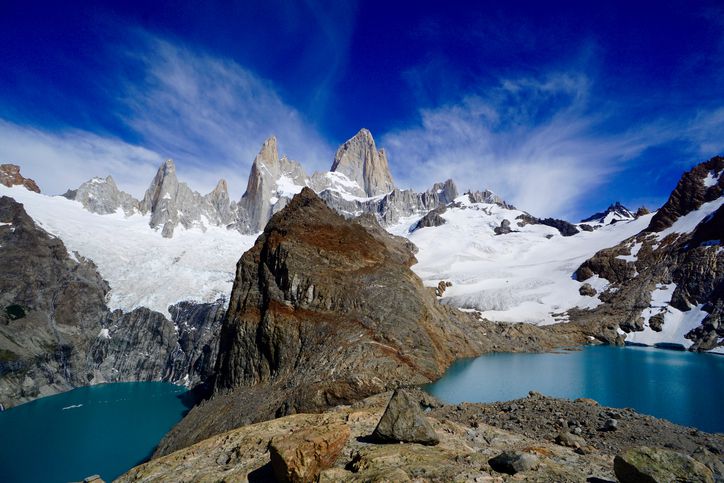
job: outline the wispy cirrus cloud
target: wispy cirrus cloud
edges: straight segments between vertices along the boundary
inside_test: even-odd
[[[58,193],[77,186],[91,176],[113,175],[120,187],[137,196],[142,195],[161,161],[169,157],[176,161],[180,178],[201,192],[209,192],[221,177],[228,180],[232,197],[237,198],[243,193],[252,161],[265,139],[272,135],[277,135],[282,152],[303,162],[307,169],[328,168],[333,151],[305,118],[295,109],[285,103],[272,84],[234,62],[136,30],[128,37],[133,40],[118,50],[115,57],[135,75],[118,79],[112,90],[117,93],[110,105],[118,119],[133,135],[133,143],[116,136],[73,129],[46,129],[18,124],[0,118],[0,161],[20,163],[27,174],[34,176],[47,192]]]
[[[724,117],[718,109],[699,110],[686,119],[643,121],[623,129],[610,126],[615,107],[599,102],[592,106],[592,81],[584,73],[552,73],[539,78],[524,77],[504,79],[495,87],[483,93],[467,95],[458,102],[421,110],[418,125],[387,133],[381,143],[389,150],[399,184],[422,188],[445,178],[454,178],[463,190],[490,188],[517,206],[543,216],[573,217],[580,215],[579,204],[582,198],[601,188],[619,171],[630,168],[631,162],[648,148],[675,140],[686,139],[702,157],[724,147],[718,140],[724,132]]]

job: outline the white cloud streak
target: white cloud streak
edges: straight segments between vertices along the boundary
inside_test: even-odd
[[[605,111],[592,112],[589,101],[591,87],[588,77],[581,75],[557,74],[541,79],[509,79],[485,94],[468,96],[458,103],[420,111],[420,123],[412,128],[387,133],[380,144],[388,148],[398,183],[420,189],[442,179],[453,178],[463,190],[490,188],[518,207],[540,216],[571,217],[578,214],[575,206],[581,199],[606,183],[609,178],[648,147],[683,137],[695,142],[701,141],[700,152],[708,152],[716,147],[703,145],[705,139],[711,139],[711,131],[724,132],[724,124],[717,113],[701,114],[682,129],[682,123],[656,122],[638,126],[630,131],[613,133],[606,126],[607,117]]]
[[[133,81],[124,78],[120,81],[118,119],[136,133],[142,148],[115,138],[78,130],[50,131],[19,125],[0,118],[0,162],[16,162],[48,192],[59,193],[77,186],[92,176],[113,175],[120,187],[137,197],[142,195],[163,158],[175,159],[180,179],[202,193],[210,191],[221,177],[228,181],[232,198],[239,198],[245,189],[251,162],[266,138],[276,134],[282,153],[301,161],[308,170],[329,168],[333,151],[297,110],[287,105],[276,92],[274,86],[233,62],[215,57],[142,33],[133,36],[134,44],[142,48],[118,54],[140,68],[143,75]]]

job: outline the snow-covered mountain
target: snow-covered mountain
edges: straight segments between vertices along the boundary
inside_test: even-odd
[[[623,221],[629,221],[635,219],[636,215],[627,208],[618,202],[611,205],[604,211],[596,213],[585,219],[581,220],[581,223],[606,225]]]
[[[559,229],[545,224],[529,222],[533,217],[504,203],[497,203],[489,198],[466,194],[455,199],[453,203],[438,215],[444,221],[437,226],[418,227],[416,217],[410,217],[389,228],[392,233],[408,237],[420,249],[417,255],[418,263],[412,267],[428,286],[437,286],[440,280],[453,283],[444,293],[443,301],[461,308],[480,311],[482,316],[491,320],[548,324],[567,320],[566,312],[573,307],[592,308],[602,303],[597,296],[580,295],[581,283],[570,277],[576,268],[600,249],[612,246],[644,229],[652,216],[604,227],[591,232],[583,231],[572,236],[564,236]]]
[[[253,163],[246,192],[238,202],[230,201],[223,179],[214,191],[202,196],[177,179],[173,162],[163,163],[142,201],[120,191],[111,178],[96,178],[61,197],[48,197],[18,186],[0,188],[0,192],[19,200],[37,224],[64,241],[69,250],[94,261],[111,288],[108,306],[126,311],[143,306],[168,315],[168,307],[183,300],[210,302],[229,292],[237,257],[249,247],[270,216],[283,208],[305,185],[311,187],[331,207],[349,218],[372,213],[389,232],[407,237],[419,247],[418,262],[413,268],[430,287],[443,280],[453,283],[444,293],[443,301],[493,320],[548,324],[603,311],[623,282],[602,269],[582,276],[580,267],[597,267],[593,261],[608,249],[620,251],[608,266],[636,265],[632,273],[643,272],[636,264],[643,241],[629,241],[653,230],[666,236],[672,228],[686,222],[689,238],[721,204],[721,169],[716,159],[697,171],[699,191],[676,191],[658,214],[633,213],[618,203],[576,225],[561,220],[541,219],[518,209],[488,190],[459,194],[452,179],[421,193],[395,188],[384,151],[378,149],[369,131],[363,129],[338,149],[330,171],[307,176],[300,163],[279,155],[276,138],[267,139]],[[661,306],[671,281],[664,275],[652,287],[660,292],[635,302],[653,310]],[[632,323],[629,316],[611,322],[634,333],[647,326],[647,317],[641,314],[642,323]],[[663,331],[656,341],[682,343],[682,334]],[[720,276],[714,260],[712,268],[704,269],[711,285]],[[719,247],[721,236],[711,238],[706,246]],[[712,349],[720,342],[693,346]],[[714,319],[703,314],[695,324]],[[641,341],[641,335],[632,334],[628,340]]]

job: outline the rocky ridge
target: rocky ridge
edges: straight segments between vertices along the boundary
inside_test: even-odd
[[[110,287],[98,273],[92,261],[67,251],[62,241],[36,226],[20,204],[8,197],[0,197],[0,266],[9,267],[0,278],[0,404],[7,408],[23,402],[81,386],[105,382],[163,380],[196,385],[207,379],[213,369],[218,348],[218,334],[225,307],[223,299],[211,304],[180,303],[171,308],[172,320],[157,312],[142,308],[125,313],[119,310],[111,312],[104,303]]]
[[[20,173],[20,166],[13,164],[0,164],[0,183],[8,187],[16,186],[24,186],[29,190],[40,194],[40,189],[34,180],[23,177]]]
[[[640,233],[616,246],[601,251],[581,265],[576,272],[577,279],[582,282],[596,276],[604,280],[606,287],[600,295],[603,304],[591,311],[572,311],[575,320],[604,320],[618,327],[627,340],[652,345],[665,334],[668,339],[678,338],[677,344],[691,350],[699,351],[716,349],[724,345],[724,328],[722,317],[724,301],[724,253],[721,248],[721,239],[724,232],[724,211],[722,207],[724,186],[724,157],[715,157],[684,174],[664,206],[653,216],[648,227]]]
[[[407,241],[389,235],[378,226],[370,231],[330,209],[311,189],[305,188],[281,211],[274,215],[257,242],[239,261],[229,309],[223,323],[213,396],[193,409],[161,442],[156,455],[161,455],[238,426],[298,412],[319,411],[406,384],[430,382],[440,376],[453,360],[490,351],[543,350],[562,345],[586,343],[584,330],[543,328],[528,324],[494,324],[438,303],[433,291],[425,287],[409,267],[416,261]]]
[[[65,197],[79,202],[91,212],[102,214],[114,213],[121,208],[127,217],[137,213],[144,215],[150,214],[150,226],[170,238],[178,226],[204,229],[210,225],[235,229],[245,234],[259,233],[272,215],[280,210],[304,187],[311,187],[333,208],[349,218],[366,213],[374,214],[385,226],[394,223],[402,218],[424,213],[453,201],[459,194],[452,180],[435,184],[430,190],[418,193],[412,190],[400,190],[395,185],[390,172],[386,152],[378,149],[371,134],[367,129],[363,129],[337,149],[330,171],[307,176],[301,164],[279,153],[277,140],[273,136],[266,140],[252,163],[245,193],[239,201],[230,200],[226,181],[221,179],[212,193],[203,195],[190,189],[185,183],[179,182],[173,161],[167,160],[160,167],[142,200],[137,200],[128,194],[119,190],[112,178],[93,178],[76,189],[64,193]],[[506,203],[490,191],[471,193],[471,196],[493,200],[497,203]]]

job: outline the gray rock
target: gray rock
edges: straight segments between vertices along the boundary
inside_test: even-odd
[[[297,162],[284,157],[279,158],[277,139],[273,136],[266,140],[253,162],[246,190],[239,203],[239,226],[242,232],[248,232],[253,233],[261,231],[273,214],[283,208],[289,201],[293,195],[283,189],[290,184],[302,187],[307,185],[307,177],[301,165]],[[283,179],[281,186],[279,182]]]
[[[538,466],[539,461],[537,456],[530,453],[515,451],[506,451],[498,455],[488,461],[492,469],[500,473],[504,473],[512,475],[533,469]]]
[[[597,295],[597,291],[588,283],[583,283],[579,289],[579,294],[583,296],[590,296],[592,297]]]
[[[714,479],[716,483],[724,483],[724,459],[721,454],[715,454],[704,447],[699,447],[692,455],[692,457],[706,466],[712,471]]]
[[[557,436],[555,440],[560,445],[572,448],[581,448],[586,446],[586,442],[585,439],[578,435],[569,432],[564,430],[560,432]]]
[[[606,420],[601,428],[602,431],[616,431],[618,428],[618,422],[615,418],[611,418],[606,419]]]
[[[417,443],[427,445],[436,445],[440,441],[432,427],[425,417],[418,403],[412,399],[404,389],[396,389],[384,413],[372,435],[376,440],[384,442],[400,442]]]
[[[614,458],[614,471],[616,476],[621,483],[653,483],[676,482],[699,482],[714,483],[713,472],[703,464],[686,455],[673,451],[659,448],[637,447],[628,449]]]
[[[510,227],[510,221],[506,219],[503,219],[499,227],[495,227],[494,232],[497,235],[501,235],[510,233],[513,231]]]
[[[440,226],[446,222],[446,220],[440,216],[440,215],[446,211],[446,207],[444,205],[430,211],[423,217],[417,222],[411,231],[426,227],[431,227]]]
[[[108,175],[105,179],[101,178],[94,178],[84,183],[78,188],[74,190],[68,190],[63,196],[69,199],[80,202],[84,208],[91,212],[99,214],[109,214],[114,213],[121,208],[127,217],[139,211],[139,201],[129,194],[118,189],[112,177]]]
[[[331,170],[333,172],[340,172],[359,185],[367,197],[372,197],[388,193],[395,188],[389,169],[385,150],[377,150],[373,137],[367,129],[362,129],[353,137],[347,141],[337,150]]]

